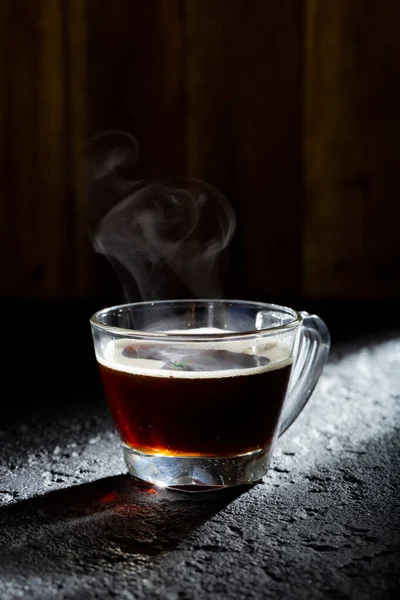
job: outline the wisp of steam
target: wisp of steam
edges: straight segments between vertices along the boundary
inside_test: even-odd
[[[86,153],[89,172],[88,217],[91,226],[95,251],[106,256],[110,261],[121,281],[127,301],[138,300],[138,293],[143,300],[163,299],[167,296],[176,296],[176,289],[188,291],[195,297],[217,298],[222,295],[219,271],[219,259],[229,243],[235,230],[235,217],[232,207],[218,190],[205,182],[189,178],[172,178],[153,182],[135,179],[134,172],[139,156],[139,147],[134,137],[124,132],[115,131],[101,134],[90,140]]]

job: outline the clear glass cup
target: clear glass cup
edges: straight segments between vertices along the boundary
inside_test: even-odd
[[[172,487],[190,486],[194,489],[234,486],[258,481],[267,473],[276,439],[288,429],[304,407],[318,381],[329,352],[330,338],[325,324],[319,317],[281,306],[247,301],[215,300],[175,300],[133,303],[99,310],[91,319],[94,347],[107,400],[122,443],[124,457],[129,471],[133,476],[156,485]]]

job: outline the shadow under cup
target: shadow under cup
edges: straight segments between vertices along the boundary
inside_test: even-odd
[[[308,361],[310,344],[302,344],[301,328],[305,317],[318,320],[321,331],[321,320],[284,307],[250,302],[207,300],[181,300],[129,304],[108,308],[96,313],[91,320],[95,351],[107,400],[122,443],[125,460],[130,473],[140,479],[161,486],[225,487],[255,482],[266,474],[276,438],[292,423],[310,395],[303,389],[305,376],[312,384],[312,375],[319,377],[316,361]],[[293,389],[294,402],[285,403],[289,389]],[[317,353],[323,364],[320,339]],[[300,385],[292,386],[295,377]],[[303,359],[298,365],[299,353]]]

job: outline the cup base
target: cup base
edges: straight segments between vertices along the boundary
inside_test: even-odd
[[[257,482],[267,473],[272,454],[272,448],[263,449],[242,455],[230,457],[201,457],[169,456],[145,454],[123,444],[124,457],[129,473],[136,478],[159,487],[178,488],[183,488],[187,491],[202,491],[202,489],[217,489],[249,484]]]

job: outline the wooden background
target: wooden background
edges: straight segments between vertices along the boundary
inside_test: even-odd
[[[106,129],[124,129],[134,134],[141,144],[141,168],[153,175],[189,175],[203,178],[225,192],[238,217],[238,231],[231,249],[235,295],[264,299],[277,296],[348,298],[396,297],[400,295],[400,185],[399,181],[400,101],[400,3],[396,0],[272,0],[0,0],[0,294],[11,296],[98,296],[118,288],[111,272],[94,252],[80,217],[85,200],[81,150],[87,138]]]

